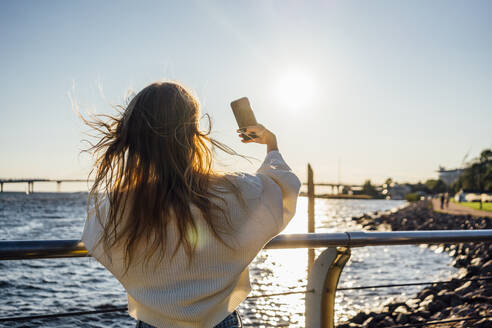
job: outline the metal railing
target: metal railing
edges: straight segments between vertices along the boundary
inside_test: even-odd
[[[492,241],[492,229],[486,230],[441,230],[419,231],[366,232],[318,233],[288,234],[277,235],[263,248],[268,249],[311,248],[342,247],[354,247],[396,245],[427,244],[458,243],[469,242]],[[83,242],[76,240],[31,240],[27,241],[0,241],[0,260],[10,260],[77,257],[89,256]]]
[[[286,234],[280,235],[271,240],[264,248],[270,249],[293,248],[326,248],[317,258],[313,265],[308,277],[307,290],[295,293],[306,293],[305,307],[306,311],[306,327],[334,328],[334,312],[335,296],[339,279],[344,266],[350,258],[350,247],[393,245],[429,244],[473,242],[492,242],[492,229],[487,230],[444,230],[422,231],[374,232],[313,233],[299,234]],[[82,242],[77,240],[42,240],[40,241],[0,241],[0,260],[10,260],[75,257],[85,257],[89,255]],[[105,310],[106,312],[123,310],[119,309]]]

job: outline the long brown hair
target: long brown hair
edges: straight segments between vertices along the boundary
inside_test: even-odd
[[[189,205],[194,204],[201,212],[205,221],[216,238],[225,243],[221,235],[230,228],[216,222],[219,214],[230,222],[226,201],[213,189],[224,186],[244,203],[238,189],[227,176],[219,174],[212,169],[212,151],[209,144],[231,154],[236,154],[233,150],[210,137],[210,117],[208,131],[200,131],[199,126],[200,107],[197,99],[180,84],[173,82],[155,82],[146,87],[133,97],[126,107],[120,107],[120,113],[114,116],[100,115],[84,122],[98,132],[98,141],[88,149],[96,158],[93,171],[95,175],[94,182],[90,192],[89,202],[93,201],[99,209],[100,194],[106,194],[109,199],[109,211],[104,223],[98,210],[97,216],[104,228],[103,234],[100,239],[107,254],[111,254],[110,249],[116,245],[123,246],[124,251],[125,273],[133,261],[137,245],[141,240],[148,241],[145,258],[146,263],[156,253],[162,261],[166,246],[166,233],[170,220],[174,218],[179,235],[171,258],[175,256],[179,246],[183,245],[190,262],[196,246],[192,237],[198,231]],[[124,220],[124,214],[128,219]]]

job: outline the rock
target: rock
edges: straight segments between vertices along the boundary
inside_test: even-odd
[[[337,328],[350,328],[350,325],[347,323],[343,324],[340,324],[335,327]]]
[[[417,296],[420,300],[423,300],[428,296],[434,292],[434,289],[432,287],[429,287],[425,288],[418,293]]]
[[[464,302],[460,296],[455,294],[453,294],[450,302],[450,306],[455,307],[463,304]]]
[[[450,282],[446,284],[446,288],[451,291],[453,291],[463,283],[460,280],[459,282],[459,278],[453,278],[449,281]],[[459,273],[461,270],[466,271],[466,269],[460,269]]]
[[[468,274],[468,270],[467,272],[466,268],[460,268],[457,274],[457,279],[459,280],[466,279]],[[455,286],[454,289],[455,289],[459,286]]]
[[[485,291],[485,290],[481,288],[476,288],[478,289],[474,289],[467,293],[463,296],[466,299],[471,299],[477,296],[479,296],[484,295]]]
[[[473,281],[467,281],[461,286],[456,289],[455,290],[456,294],[460,295],[464,295],[474,290],[477,286]]]
[[[400,305],[397,307],[392,311],[393,315],[397,315],[398,313],[402,313],[406,314],[410,313],[409,309],[407,308],[406,304],[402,303],[405,305]]]
[[[384,319],[378,322],[378,327],[390,327],[396,324],[395,323],[395,322],[391,317],[387,316]]]
[[[476,243],[470,242],[457,244],[446,243],[439,246],[454,258],[453,265],[459,269],[458,274],[448,283],[429,286],[421,290],[415,298],[404,301],[400,299],[389,299],[387,303],[383,304],[383,313],[359,313],[349,322],[349,327],[359,327],[358,323],[363,323],[362,327],[382,327],[396,325],[420,324],[430,320],[455,318],[473,315],[492,315],[492,281],[481,280],[464,282],[459,280],[475,279],[483,277],[492,277],[492,243]],[[368,215],[352,218],[369,230],[375,229],[384,223],[394,231],[419,229],[430,230],[451,230],[492,229],[492,220],[485,218],[479,218],[468,216],[458,216],[434,212],[429,208],[425,202],[418,202],[409,205],[398,211],[387,212],[372,216]],[[492,318],[485,318],[480,320],[452,323],[453,327],[492,327]]]
[[[428,294],[430,295],[426,295],[428,296],[424,298],[420,304],[420,308],[426,308],[428,305],[429,304],[433,302],[434,300],[434,295],[432,294]]]
[[[454,295],[454,293],[446,290],[440,290],[435,298],[447,304],[449,304],[450,303],[452,298]]]
[[[412,311],[418,308],[419,306],[420,300],[416,298],[414,298],[406,301],[406,305],[409,310]]]
[[[469,265],[467,268],[468,271],[473,275],[480,275],[481,273],[481,267],[479,266],[473,265]]]
[[[418,315],[414,316],[416,315],[409,317],[409,323],[414,324],[422,323],[426,321],[427,320],[423,317]]]
[[[443,317],[447,318],[449,317],[451,312],[453,308],[451,307],[447,307],[445,308],[440,311]]]
[[[391,302],[387,302],[383,304],[383,308],[385,312],[392,313],[396,310],[395,309],[401,306],[407,307],[405,306],[407,305],[403,302],[392,299],[389,299],[393,301]]]
[[[376,313],[372,316],[378,321],[379,321],[383,319],[388,315],[389,315],[391,314],[387,312],[384,312],[380,313]]]
[[[350,319],[350,321],[358,324],[362,324],[368,318],[368,314],[364,312],[360,312],[355,315],[355,316]]]
[[[433,313],[430,317],[429,319],[432,320],[438,320],[443,319],[446,317],[440,312],[430,312]]]
[[[474,312],[472,308],[463,305],[461,306],[460,306],[458,311],[456,312],[456,316],[461,317],[466,317],[470,315]]]
[[[492,318],[483,318],[474,324],[474,327],[483,328],[492,328]]]
[[[441,310],[446,307],[446,304],[443,302],[439,300],[434,300],[434,301],[429,303],[427,307],[430,312],[433,313],[437,312]]]
[[[416,312],[414,312],[414,315],[422,317],[422,318],[426,318],[426,319],[430,318],[431,314],[431,312],[426,310],[420,310]]]
[[[405,324],[409,322],[409,318],[407,314],[403,313],[399,313],[396,317],[396,322],[399,324]]]
[[[473,258],[470,262],[471,265],[476,266],[480,266],[482,263],[482,259],[479,257],[475,257],[477,258]]]
[[[492,275],[492,260],[488,260],[486,263],[481,266],[480,274],[483,276],[488,276]]]
[[[369,317],[367,320],[366,319],[362,325],[362,327],[373,328],[373,327],[377,327],[377,322],[376,324],[377,320],[376,321],[374,317],[373,317]]]
[[[417,230],[431,230],[431,229],[434,225],[434,220],[431,218],[430,218],[422,224],[417,227]]]
[[[492,306],[492,297],[488,297],[479,295],[475,295],[470,301],[470,299],[466,299],[468,302],[473,303],[480,303],[491,304]]]
[[[484,290],[483,294],[484,296],[491,297],[492,295],[492,285],[488,285],[490,286],[484,286]]]
[[[464,255],[460,255],[456,257],[452,264],[455,267],[464,267],[469,265],[469,260],[468,256]]]

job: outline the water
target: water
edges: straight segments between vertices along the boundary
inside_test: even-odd
[[[126,296],[122,287],[104,268],[91,258],[67,259],[0,261],[0,317],[40,314],[68,311],[82,311],[110,305],[126,305]],[[87,193],[38,193],[27,195],[20,193],[0,193],[0,239],[8,240],[61,239],[78,239],[83,229]],[[450,265],[451,259],[447,254],[417,246],[380,247],[353,248],[351,258],[343,271],[339,285],[343,287],[446,279],[456,271]],[[265,250],[258,255],[251,266],[252,295],[276,293],[303,289],[306,285],[307,249],[294,249],[290,250]],[[294,294],[287,296],[248,299],[238,308],[246,327],[273,327],[277,326],[304,327],[304,294]],[[403,201],[371,200],[338,200],[316,199],[316,232],[338,232],[363,229],[350,218],[365,213],[391,209],[403,205]],[[351,291],[341,291],[337,293],[336,320],[344,320],[362,309],[375,309],[390,297],[413,295],[422,287],[415,287]],[[135,321],[123,312],[16,323],[4,323],[5,327],[134,327]],[[301,233],[307,231],[307,198],[299,198],[296,216],[286,229],[284,233]]]

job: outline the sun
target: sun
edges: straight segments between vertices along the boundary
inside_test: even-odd
[[[290,69],[283,72],[280,75],[274,83],[273,88],[273,95],[276,103],[286,109],[294,111],[304,110],[313,103],[316,93],[314,80],[312,76],[308,71],[299,69]]]

